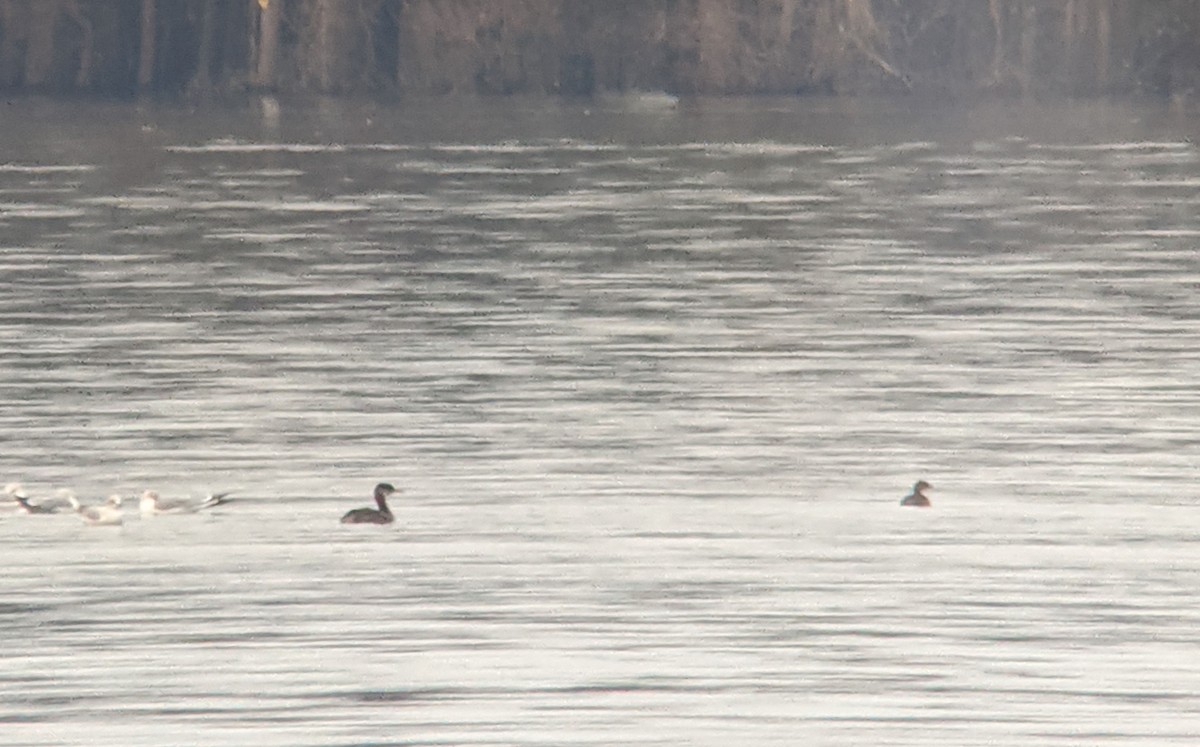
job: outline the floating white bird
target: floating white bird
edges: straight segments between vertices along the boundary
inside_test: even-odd
[[[15,501],[18,509],[30,514],[49,514],[56,513],[58,507],[51,502],[39,503],[31,503],[27,494],[20,483],[15,482],[7,484],[4,490],[7,495]]]
[[[162,514],[173,514],[190,513],[228,503],[230,493],[211,494],[205,499],[199,503],[183,500],[164,501],[155,490],[146,490],[140,498],[139,507],[142,516],[150,516]]]
[[[121,496],[116,494],[111,495],[104,504],[97,506],[82,506],[73,493],[68,493],[67,497],[74,509],[85,523],[94,526],[113,526],[123,524],[123,513],[121,508],[122,500]]]

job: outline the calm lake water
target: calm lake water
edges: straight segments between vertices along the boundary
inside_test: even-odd
[[[7,745],[1193,745],[1200,739],[1200,675],[1192,660],[1200,617],[1196,468],[1200,441],[1200,124],[1152,104],[1003,105],[947,110],[916,102],[666,101],[648,98],[592,102],[414,101],[397,106],[266,101],[209,113],[169,107],[10,101],[0,109],[0,482],[20,480],[36,499],[68,486],[90,500],[152,488],[176,497],[233,489],[240,501],[208,513],[139,519],[134,504],[122,528],[86,527],[73,516],[0,515],[6,571],[0,578],[0,741]],[[393,527],[339,526],[382,479],[401,486]],[[900,509],[898,501],[919,477],[934,483],[931,510]]]

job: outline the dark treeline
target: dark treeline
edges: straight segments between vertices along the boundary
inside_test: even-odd
[[[0,0],[0,87],[7,91],[202,94],[242,90],[403,93],[556,93],[572,95],[631,90],[662,90],[683,94],[854,92],[917,90],[1072,94],[1148,92],[1185,96],[1200,88],[1200,3],[1196,0],[633,0]]]

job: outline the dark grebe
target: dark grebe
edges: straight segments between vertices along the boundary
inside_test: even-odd
[[[394,516],[388,507],[385,498],[397,491],[392,485],[387,483],[379,483],[374,490],[374,497],[379,509],[365,508],[354,509],[348,512],[340,519],[341,523],[345,524],[360,523],[386,524],[394,522]]]
[[[931,490],[932,486],[924,480],[920,480],[913,486],[913,491],[902,500],[900,505],[905,506],[926,507],[930,507],[931,503],[928,497],[923,494],[923,490]]]

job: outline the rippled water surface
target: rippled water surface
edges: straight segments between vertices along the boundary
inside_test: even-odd
[[[173,108],[10,102],[0,114],[0,481],[21,481],[36,500],[69,486],[90,501],[154,488],[173,498],[232,489],[239,501],[207,513],[139,519],[134,503],[122,527],[87,527],[71,515],[0,514],[6,570],[0,580],[0,732],[5,745],[661,745],[1195,744],[1200,738],[1200,676],[1192,662],[1200,619],[1195,475],[1200,437],[1200,158],[1192,119],[1148,106],[988,107],[950,112],[903,103],[685,102],[672,109],[653,99],[583,103],[411,102],[396,107],[268,102],[211,113]],[[378,480],[400,485],[394,527],[340,526],[340,513],[367,504]],[[900,509],[897,501],[919,477],[934,483],[932,510]]]

